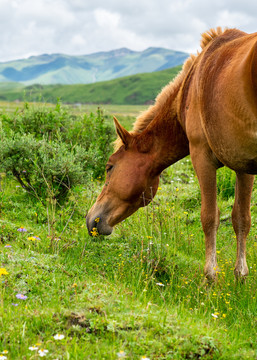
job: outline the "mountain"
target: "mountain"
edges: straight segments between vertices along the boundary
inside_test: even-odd
[[[186,53],[160,48],[151,47],[141,52],[131,50],[124,48],[107,52],[100,52],[89,55],[77,56],[72,56],[60,54],[45,54],[38,56],[33,56],[27,59],[5,62],[0,63],[0,82],[18,82],[26,85],[37,84],[86,84],[115,79],[117,78],[140,73],[154,72],[166,69],[182,64],[188,56]]]

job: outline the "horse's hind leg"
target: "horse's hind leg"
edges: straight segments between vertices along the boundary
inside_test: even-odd
[[[206,260],[204,270],[205,275],[208,280],[215,280],[217,271],[216,246],[216,235],[219,224],[219,213],[216,196],[216,165],[212,160],[210,155],[203,146],[203,149],[195,148],[191,147],[190,151],[193,164],[199,181],[201,192],[201,218],[202,226],[205,236]]]
[[[251,224],[250,205],[251,196],[253,185],[254,179],[254,175],[244,174],[237,174],[235,192],[235,200],[232,213],[232,221],[234,230],[236,234],[237,242],[237,256],[234,273],[237,278],[241,278],[248,275],[248,269],[246,261],[246,239],[250,229]]]

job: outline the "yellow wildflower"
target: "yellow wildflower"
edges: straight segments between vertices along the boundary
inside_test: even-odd
[[[0,268],[0,276],[3,275],[7,275],[8,273],[5,268]]]
[[[33,241],[35,241],[35,237],[31,236],[32,237],[28,237],[27,239]]]
[[[97,230],[98,229],[94,227],[91,232],[91,233],[93,237],[97,237],[99,234]]]

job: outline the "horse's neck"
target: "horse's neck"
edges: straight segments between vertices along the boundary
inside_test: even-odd
[[[155,166],[158,172],[162,171],[166,168],[189,154],[189,145],[187,137],[181,125],[178,120],[177,114],[176,97],[175,96],[166,100],[166,102],[159,110],[156,114],[155,117],[141,135],[145,140],[145,142],[151,143],[151,151]]]

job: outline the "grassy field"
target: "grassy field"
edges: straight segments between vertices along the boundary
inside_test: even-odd
[[[85,216],[104,184],[99,180],[74,188],[68,201],[57,214],[54,207],[47,212],[42,204],[31,197],[9,176],[1,175],[0,209],[1,213],[0,260],[0,359],[38,359],[40,355],[50,359],[207,359],[256,359],[257,353],[256,331],[257,301],[256,297],[257,283],[256,226],[257,214],[256,207],[257,191],[255,187],[252,202],[252,227],[248,242],[248,264],[251,273],[244,284],[234,282],[233,271],[236,253],[236,245],[230,217],[233,203],[233,190],[234,176],[229,170],[221,169],[218,174],[219,204],[221,215],[217,249],[220,269],[217,282],[211,286],[206,283],[203,275],[204,257],[204,239],[200,222],[200,191],[190,159],[186,158],[171,167],[163,173],[157,195],[153,203],[142,209],[119,225],[110,237],[88,237],[85,223]],[[134,113],[142,109],[134,109]]]
[[[113,114],[123,116],[130,116],[135,118],[143,110],[147,109],[148,105],[123,105],[101,104],[87,104],[85,105],[80,104],[76,105],[62,105],[67,108],[70,112],[80,114],[94,112],[96,112],[97,108],[99,107],[103,110],[106,115],[111,115]],[[16,112],[20,110],[24,107],[24,102],[16,102],[0,101],[0,113],[12,113]],[[48,103],[47,106],[49,107],[53,107],[56,105]]]
[[[96,113],[97,109],[100,108],[104,114],[107,119],[112,121],[112,117],[116,116],[128,130],[130,130],[135,119],[139,114],[148,108],[148,105],[123,105],[101,104],[80,104],[76,105],[63,105],[63,108],[67,109],[71,113],[77,115],[81,115],[85,114]],[[7,114],[13,114],[22,111],[24,104],[23,102],[0,101],[0,113]],[[37,106],[42,106],[42,103],[29,103],[30,105]],[[47,103],[47,106],[54,108],[55,104]]]

